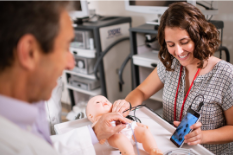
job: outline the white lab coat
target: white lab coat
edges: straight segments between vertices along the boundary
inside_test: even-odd
[[[57,86],[53,89],[51,98],[47,101],[45,101],[45,109],[47,113],[47,119],[49,123],[51,132],[52,135],[56,134],[54,130],[54,125],[60,123],[61,123],[61,113],[62,109],[61,104],[61,98],[64,85],[60,76],[57,81]]]
[[[30,132],[30,128],[26,131],[20,128],[16,125],[4,118],[0,116],[0,125],[1,123],[0,132],[0,154],[3,155],[59,155],[60,152],[63,155],[95,155],[95,151],[91,139],[88,128],[84,127],[75,129],[65,134],[52,136],[51,138],[54,143],[54,148],[48,143],[43,139],[31,133]]]

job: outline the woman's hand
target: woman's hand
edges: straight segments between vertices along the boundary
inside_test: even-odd
[[[118,112],[123,113],[121,114],[125,117],[129,114],[130,110],[127,109],[130,109],[130,103],[128,101],[124,100],[118,100],[116,101],[115,101],[113,105],[112,112]],[[126,111],[127,110],[129,111]],[[127,112],[124,112],[125,111]]]
[[[183,141],[189,145],[193,145],[202,144],[203,142],[203,133],[201,129],[202,124],[200,123],[202,122],[198,122],[194,124],[190,127],[193,131],[188,134],[184,137],[185,139],[185,141]],[[181,123],[177,121],[174,121],[174,125],[177,126]]]

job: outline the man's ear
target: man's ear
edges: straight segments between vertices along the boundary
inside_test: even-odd
[[[40,49],[38,42],[34,36],[30,34],[25,34],[27,35],[22,36],[19,41],[16,50],[16,59],[17,59],[19,64],[24,68],[28,70],[33,70],[35,67],[39,57]]]

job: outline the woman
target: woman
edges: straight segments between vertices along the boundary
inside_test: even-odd
[[[212,55],[218,48],[220,43],[217,29],[211,24],[206,21],[204,15],[194,6],[188,3],[181,2],[172,4],[162,16],[158,34],[159,42],[161,46],[159,53],[159,57],[161,61],[156,69],[134,90],[123,100],[119,100],[115,102],[112,111],[117,111],[122,112],[130,108],[130,103],[134,106],[140,105],[145,100],[158,91],[163,88],[163,111],[164,119],[170,122],[174,120],[174,125],[178,125],[180,121],[185,115],[190,105],[195,110],[198,106],[200,102],[204,100],[204,104],[200,112],[202,117],[199,121],[191,127],[194,131],[185,136],[185,142],[189,145],[194,145],[201,144],[215,154],[233,154],[233,147],[231,147],[233,139],[233,65],[217,58]]]

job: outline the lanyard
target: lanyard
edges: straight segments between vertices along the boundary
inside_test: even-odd
[[[198,75],[200,71],[200,68],[199,68],[195,75],[191,84],[185,96],[182,106],[180,116],[180,122],[182,117],[184,105],[190,91],[193,85],[194,81]],[[183,68],[181,65],[180,70],[180,72],[178,84],[175,98],[174,105],[174,121],[176,121],[176,110],[177,100],[179,87],[181,78],[182,68]]]

